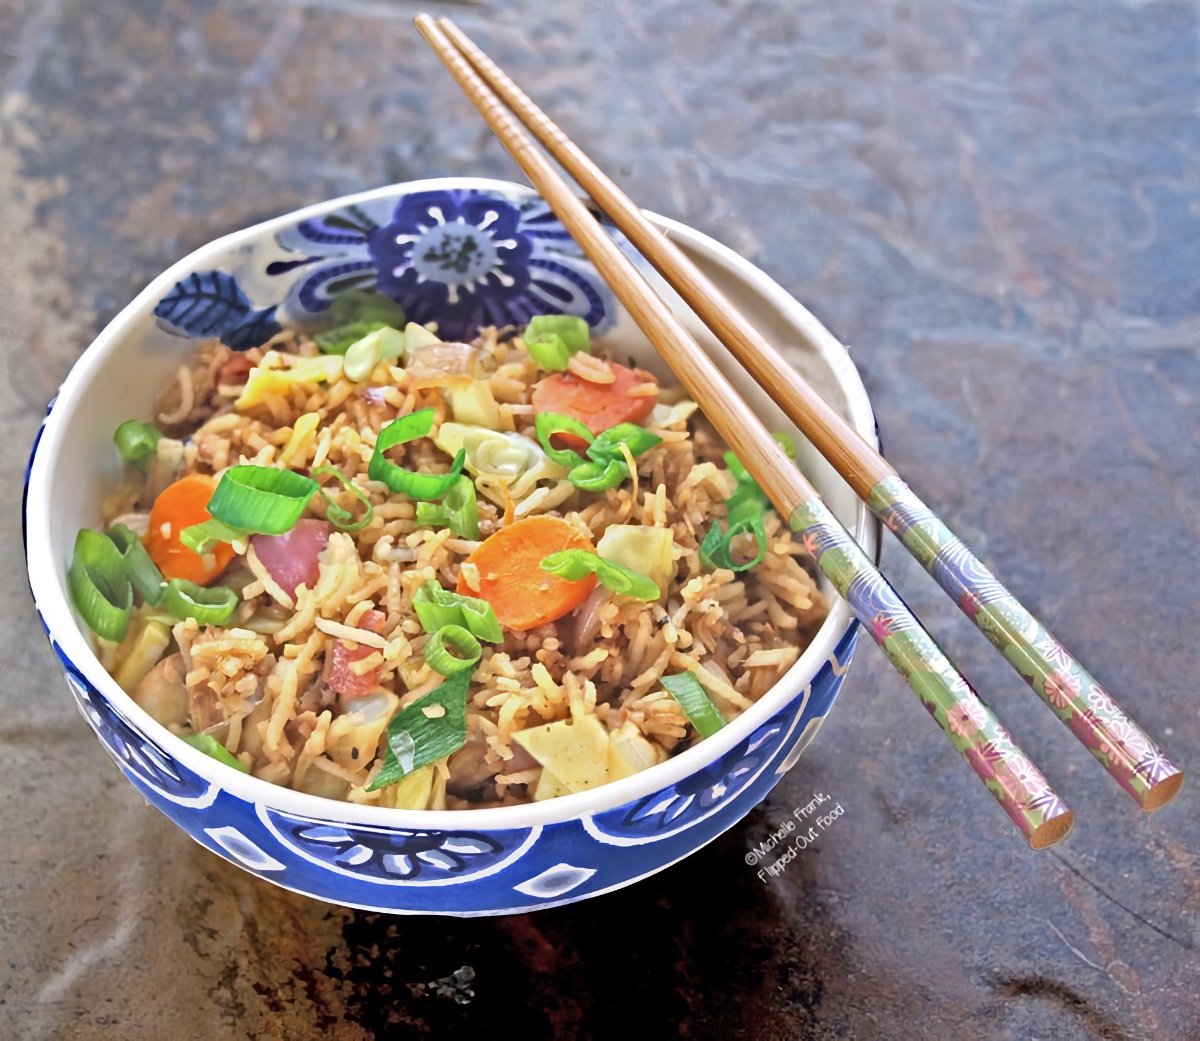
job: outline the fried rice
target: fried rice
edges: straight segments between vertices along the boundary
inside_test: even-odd
[[[660,387],[648,373],[635,390],[658,401],[644,425],[662,441],[629,462],[629,480],[601,492],[586,492],[563,480],[540,481],[501,502],[479,496],[480,541],[416,522],[416,503],[366,474],[379,432],[397,417],[431,407],[436,427],[450,418],[444,387],[420,379],[401,361],[379,363],[365,382],[339,375],[317,384],[271,382],[260,377],[320,354],[312,338],[285,331],[258,348],[237,352],[215,341],[200,343],[156,401],[153,419],[163,433],[143,471],[131,468],[104,505],[104,520],[145,534],[154,499],[170,484],[190,472],[219,476],[230,466],[247,463],[308,473],[333,465],[369,500],[374,516],[357,531],[332,530],[319,556],[319,577],[312,587],[284,588],[249,544],[241,544],[219,581],[237,592],[240,603],[226,625],[175,620],[165,647],[139,648],[137,618],[120,644],[99,640],[103,663],[152,715],[181,735],[209,734],[253,776],[312,794],[370,804],[443,809],[507,805],[590,786],[630,772],[598,768],[576,785],[538,787],[545,765],[513,736],[544,724],[592,717],[638,752],[638,767],[651,767],[699,739],[680,703],[662,685],[664,674],[693,673],[726,722],[751,705],[776,683],[808,643],[827,612],[804,548],[774,512],[765,513],[766,553],[756,567],[740,572],[705,565],[699,547],[712,522],[723,520],[736,480],[721,463],[724,447],[679,387]],[[469,558],[483,539],[503,526],[537,514],[562,518],[595,544],[613,524],[669,530],[673,570],[663,596],[652,603],[614,595],[602,584],[567,616],[484,644],[468,684],[466,741],[454,752],[388,786],[372,788],[387,754],[386,723],[444,681],[423,658],[428,637],[414,609],[414,595],[431,580],[448,589],[479,587]],[[532,394],[540,375],[517,329],[484,329],[473,345],[486,360],[500,430],[534,437]],[[445,474],[451,459],[428,437],[395,448],[390,458],[414,471]],[[353,706],[327,682],[337,644],[354,675],[371,679],[366,702]],[[571,372],[603,381],[603,360],[576,354]],[[307,516],[325,519],[330,505],[314,496]],[[264,384],[250,399],[247,386]]]

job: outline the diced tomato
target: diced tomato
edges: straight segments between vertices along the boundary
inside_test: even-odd
[[[377,649],[357,644],[352,650],[346,641],[336,640],[328,654],[324,680],[329,687],[343,698],[352,698],[366,694],[376,687],[378,682],[378,668],[374,668],[360,675],[351,668],[351,663],[361,661]],[[383,612],[372,609],[365,612],[358,623],[358,627],[374,633],[381,633],[386,619]]]
[[[245,383],[248,375],[254,364],[244,352],[236,352],[217,369],[217,385],[234,386]]]

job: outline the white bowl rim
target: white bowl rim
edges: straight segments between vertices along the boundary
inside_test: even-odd
[[[51,462],[63,452],[63,419],[85,395],[91,378],[119,348],[133,325],[148,316],[162,296],[181,278],[236,247],[339,208],[426,190],[475,189],[536,197],[538,193],[527,185],[490,178],[455,176],[401,182],[309,205],[230,233],[201,246],[164,270],[109,322],[77,360],[65,378],[44,425],[31,465],[25,514],[27,536],[26,563],[34,601],[54,642],[85,679],[136,729],[211,784],[247,802],[297,816],[361,827],[425,831],[488,831],[517,830],[571,821],[632,803],[710,765],[775,715],[787,702],[809,686],[854,623],[846,601],[837,597],[813,640],[783,677],[757,702],[713,736],[646,771],[578,793],[540,802],[466,810],[410,810],[358,804],[311,795],[265,781],[225,766],[183,741],[139,707],[103,668],[75,616],[64,585],[66,563],[55,558],[49,536]],[[681,223],[647,211],[649,218],[697,253],[733,269],[796,327],[830,366],[846,399],[848,419],[861,436],[876,444],[875,419],[864,385],[846,349],[807,309],[756,266],[712,238]],[[853,535],[873,560],[877,551],[879,531],[865,504],[858,502]]]

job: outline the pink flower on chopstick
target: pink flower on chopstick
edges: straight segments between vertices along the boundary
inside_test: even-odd
[[[820,552],[823,547],[823,541],[819,532],[814,530],[809,530],[802,534],[801,540],[807,554],[815,560],[820,554]]]
[[[870,624],[871,633],[874,639],[881,643],[894,634],[897,630],[896,621],[892,618],[881,613],[873,617]]]
[[[1044,692],[1053,707],[1065,709],[1070,706],[1075,697],[1079,694],[1078,680],[1070,673],[1059,670],[1047,677],[1044,682]]]
[[[996,764],[1001,763],[1015,752],[1010,742],[1000,739],[994,739],[981,746],[978,753],[985,762]]]
[[[949,710],[947,716],[948,726],[954,735],[964,738],[969,737],[979,732],[985,724],[987,719],[986,712],[980,703],[974,701],[960,702]]]
[[[968,591],[963,593],[959,600],[959,606],[968,617],[975,619],[978,615],[983,605],[978,596],[974,592]]]

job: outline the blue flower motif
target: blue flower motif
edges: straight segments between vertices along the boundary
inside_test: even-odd
[[[412,321],[438,320],[440,324],[456,327],[505,322],[507,305],[527,291],[530,281],[531,236],[519,232],[520,212],[509,203],[464,192],[423,192],[401,199],[388,225],[370,230],[367,245],[378,272],[378,289],[402,303]]]
[[[582,316],[595,329],[612,322],[609,292],[544,202],[535,198],[513,202],[496,193],[455,189],[417,192],[399,198],[352,206],[301,223],[278,236],[280,246],[306,256],[271,262],[265,272],[280,277],[300,268],[309,269],[291,290],[286,306],[298,325],[324,310],[341,292],[372,288],[398,301],[411,322],[436,322],[444,339],[471,339],[483,325],[523,324],[535,314],[564,313]]]
[[[296,817],[267,809],[268,820],[281,840],[309,859],[330,868],[368,880],[400,882],[450,880],[491,866],[512,852],[511,847],[488,835],[472,832],[442,832],[374,828]]]

